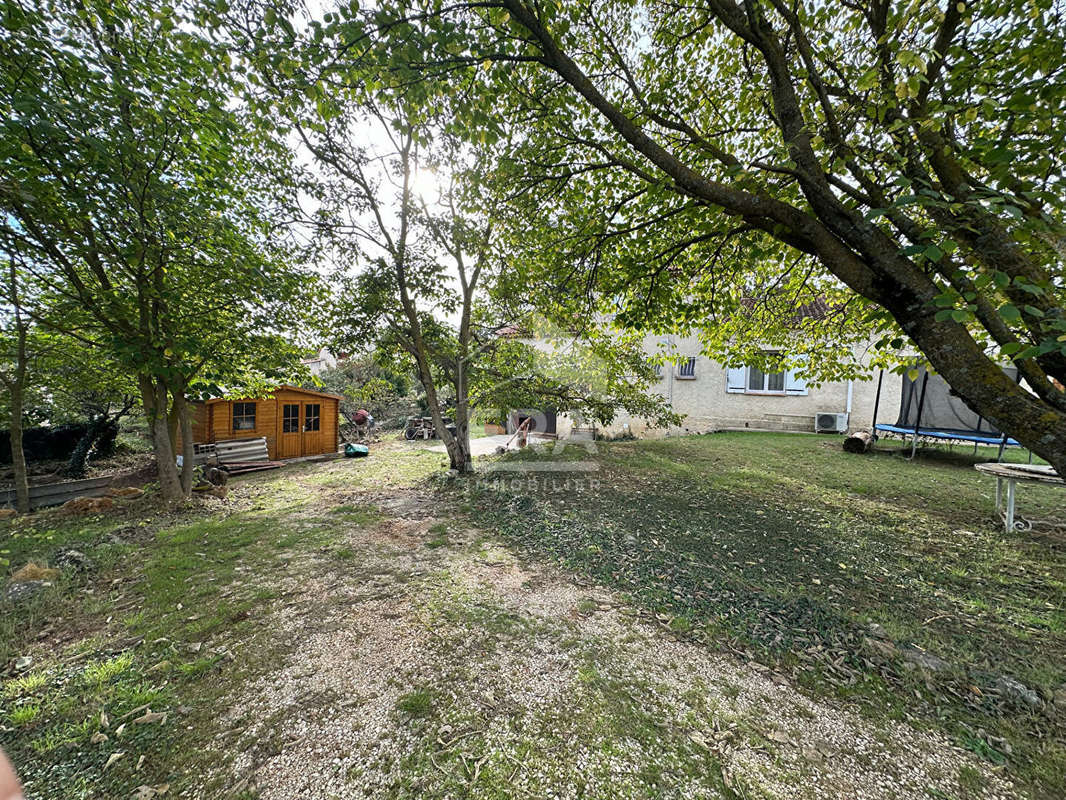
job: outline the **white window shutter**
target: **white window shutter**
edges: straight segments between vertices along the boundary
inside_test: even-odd
[[[727,392],[732,393],[743,393],[745,389],[747,371],[745,367],[731,367],[726,369],[727,379]]]
[[[808,395],[808,390],[805,380],[797,375],[794,370],[789,369],[785,373],[785,380],[784,382],[786,394],[793,395]]]

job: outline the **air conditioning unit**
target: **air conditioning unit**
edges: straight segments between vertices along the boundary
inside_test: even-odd
[[[848,425],[848,413],[826,412],[822,412],[815,415],[815,431],[819,433],[824,432],[843,433],[847,431]]]

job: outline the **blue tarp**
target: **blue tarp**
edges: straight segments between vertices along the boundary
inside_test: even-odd
[[[1002,440],[1002,436],[987,436],[973,431],[941,429],[935,429],[919,427],[917,432],[919,437],[924,437],[950,440],[965,441],[988,444],[998,446]],[[914,434],[914,428],[887,424],[877,424],[874,429],[879,432],[894,433],[909,436]],[[1020,446],[1019,442],[1009,437],[1005,443],[1010,446]]]

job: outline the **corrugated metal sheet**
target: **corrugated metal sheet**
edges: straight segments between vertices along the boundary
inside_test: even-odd
[[[262,438],[224,441],[215,443],[215,453],[220,463],[230,463],[270,461],[266,439]]]

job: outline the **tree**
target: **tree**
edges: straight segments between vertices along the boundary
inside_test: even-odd
[[[16,512],[24,514],[30,512],[30,506],[27,466],[23,446],[23,431],[29,368],[35,349],[31,343],[31,324],[23,309],[24,293],[21,285],[22,279],[14,257],[8,254],[4,263],[4,286],[2,296],[5,304],[0,310],[0,383],[7,393],[7,412],[16,496]]]
[[[362,407],[367,410],[383,425],[392,421],[402,425],[404,416],[410,413],[415,404],[412,373],[387,355],[379,353],[349,355],[334,368],[323,373],[314,380],[303,383],[306,388],[334,393],[342,396],[341,412],[350,416]]]
[[[405,353],[411,360],[426,396],[427,408],[449,454],[452,468],[463,472],[473,469],[469,446],[468,367],[473,343],[472,314],[480,276],[491,255],[491,224],[476,223],[456,210],[454,195],[446,217],[433,217],[424,198],[417,195],[414,183],[423,165],[418,155],[426,134],[411,109],[391,110],[347,96],[316,123],[319,130],[297,123],[302,140],[326,174],[320,183],[322,208],[315,225],[335,257],[357,259],[361,268],[356,274],[345,271],[340,320],[346,335],[342,343],[349,347],[375,345]],[[443,383],[455,391],[455,434],[444,423],[445,403],[440,391]],[[368,134],[383,141],[377,151],[354,143]],[[459,312],[458,327],[447,326],[438,315]],[[446,266],[454,266],[459,285],[457,293],[450,285]],[[445,252],[450,264],[438,256]]]
[[[697,324],[710,319],[709,347],[728,352],[734,343],[713,335],[715,318],[736,319],[752,295],[769,310],[761,321],[779,333],[800,300],[826,299],[845,337],[875,332],[884,358],[901,355],[912,341],[970,407],[1066,472],[1066,277],[1063,270],[1063,110],[1066,31],[1059,8],[1046,4],[1013,2],[908,3],[788,3],[775,0],[568,3],[492,0],[474,3],[393,2],[361,15],[341,7],[335,25],[349,58],[373,59],[396,87],[434,80],[448,84],[457,113],[490,131],[516,126],[524,132],[511,162],[523,196],[537,205],[567,258],[555,262],[600,302],[611,302],[625,325],[669,326],[672,313]],[[1007,377],[1000,364],[1009,358],[1017,365],[1028,389]],[[733,325],[730,334],[758,337],[764,325]]]
[[[65,0],[44,6],[16,1],[5,6],[5,30],[0,36],[0,152],[6,167],[0,183],[0,240],[50,293],[49,306],[30,311],[43,325],[109,351],[135,379],[151,428],[162,492],[168,499],[190,494],[192,478],[192,442],[188,395],[207,387],[249,385],[297,360],[278,333],[297,321],[297,294],[311,282],[289,266],[290,256],[273,212],[282,196],[288,152],[265,125],[255,125],[235,102],[236,73],[226,52],[202,35],[187,8],[158,8],[141,0],[117,2]],[[175,442],[181,428],[185,468],[180,477],[175,466]]]
[[[136,402],[137,385],[121,365],[105,351],[89,346],[75,338],[53,332],[26,316],[24,309],[26,288],[9,273],[7,288],[0,292],[10,322],[0,333],[0,381],[9,392],[0,400],[0,419],[7,419],[13,441],[12,456],[17,485],[25,479],[25,461],[22,444],[22,430],[26,422],[46,422],[49,426],[83,423],[85,431],[71,453],[63,474],[72,478],[84,477],[87,460],[97,445],[117,433],[117,423],[132,410]],[[32,304],[39,308],[44,301],[39,295]]]
[[[531,362],[496,358],[517,344],[498,333],[515,325],[527,311],[500,301],[503,293],[486,291],[507,269],[509,258],[496,221],[497,200],[484,177],[496,157],[487,144],[479,147],[454,135],[449,121],[441,118],[434,91],[394,93],[384,86],[376,65],[334,57],[337,41],[326,38],[321,23],[313,19],[302,34],[271,4],[258,19],[243,15],[229,26],[237,53],[257,66],[260,111],[287,120],[316,167],[307,177],[306,191],[315,198],[316,212],[303,220],[315,233],[323,259],[338,265],[336,312],[337,347],[349,350],[376,349],[412,366],[425,395],[427,409],[447,450],[451,467],[463,473],[473,469],[469,437],[472,398],[486,396],[493,386],[513,388],[520,374],[528,397],[535,386],[556,401],[593,395],[569,391],[547,376],[505,372],[500,367]],[[667,416],[662,399],[646,397],[651,368],[644,364],[613,385],[622,391],[608,404],[654,409],[654,416]],[[630,368],[633,362],[616,356],[609,363]],[[454,417],[454,428],[445,423],[446,413]]]
[[[33,383],[48,396],[48,419],[53,424],[64,422],[85,422],[85,432],[73,450],[62,473],[69,478],[84,478],[90,454],[107,455],[100,452],[106,443],[113,443],[120,420],[132,412],[137,403],[138,387],[126,368],[105,350],[89,346],[71,336],[56,336],[56,346],[40,369],[42,373],[35,376]]]

